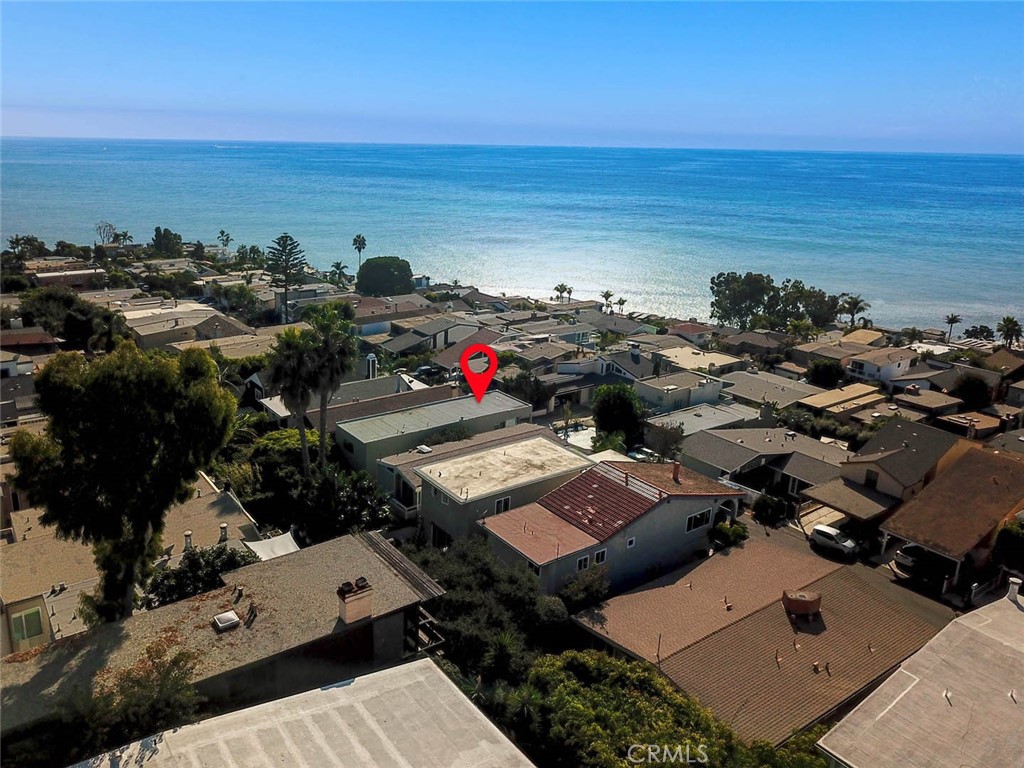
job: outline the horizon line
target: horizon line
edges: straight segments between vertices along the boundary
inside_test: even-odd
[[[89,141],[101,142],[108,141],[207,143],[228,142],[243,144],[288,144],[341,146],[436,147],[555,149],[683,151],[758,152],[836,154],[925,155],[956,156],[974,156],[1024,158],[1024,152],[913,150],[847,149],[814,149],[687,146],[646,146],[607,144],[584,145],[580,144],[479,143],[451,142],[425,142],[317,140],[309,139],[242,139],[224,138],[114,137],[34,136],[0,134],[0,140]]]

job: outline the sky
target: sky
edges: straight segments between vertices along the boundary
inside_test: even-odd
[[[1024,3],[443,3],[99,3],[3,2],[0,12],[2,55],[2,134],[10,136],[669,147],[1003,153],[1024,153]]]

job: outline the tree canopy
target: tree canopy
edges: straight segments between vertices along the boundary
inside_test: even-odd
[[[266,270],[271,276],[270,286],[283,289],[283,299],[281,307],[282,317],[287,317],[287,308],[289,288],[300,284],[300,280],[308,266],[304,255],[304,251],[296,240],[286,232],[276,238],[266,252]]]
[[[770,275],[748,272],[742,275],[736,272],[722,272],[711,279],[711,317],[724,324],[735,325],[744,330],[757,327],[784,332],[793,321],[806,320],[814,327],[821,328],[834,321],[839,312],[841,297],[811,286],[807,286],[801,281],[788,279],[778,286]]]
[[[109,351],[113,349],[117,341],[129,335],[123,315],[110,309],[85,301],[72,288],[54,285],[30,290],[23,296],[19,311],[26,326],[38,325],[48,332],[63,339],[69,347],[80,350],[96,350]]]
[[[218,384],[216,367],[206,351],[192,348],[175,357],[146,354],[130,343],[122,343],[109,355],[91,362],[76,354],[59,353],[38,375],[36,385],[40,409],[51,421],[43,436],[18,431],[12,441],[11,450],[17,469],[15,484],[43,509],[42,524],[55,527],[57,536],[92,544],[102,577],[94,609],[103,620],[114,620],[132,613],[136,586],[148,581],[169,506],[189,499],[193,481],[227,439],[235,412],[235,398]]]
[[[629,384],[615,384],[613,385],[601,385],[596,389],[591,405],[597,430],[604,434],[622,433],[628,448],[642,442],[644,434],[643,422],[644,414],[644,406],[639,396]]]
[[[254,553],[246,549],[229,548],[225,543],[211,547],[199,548],[195,547],[185,550],[177,566],[160,571],[153,576],[149,584],[148,595],[161,605],[178,601],[196,595],[211,591],[222,586],[221,575],[230,571],[259,561],[259,557]]]
[[[149,245],[152,250],[155,254],[169,258],[180,258],[183,254],[183,245],[182,236],[166,228],[155,227],[154,235]]]
[[[414,290],[411,267],[408,261],[397,257],[375,257],[363,262],[358,271],[356,285],[356,289],[360,294],[370,296],[390,296],[410,293]]]

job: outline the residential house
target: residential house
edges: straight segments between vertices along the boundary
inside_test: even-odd
[[[750,366],[750,361],[740,359],[724,353],[686,347],[679,347],[660,351],[654,354],[655,360],[659,360],[681,370],[688,370],[706,373],[720,377],[737,370],[744,370]],[[665,370],[669,369],[667,364]]]
[[[847,420],[854,425],[867,426],[890,419],[899,419],[910,422],[923,422],[928,418],[927,414],[900,406],[894,403],[880,403],[846,415]]]
[[[193,340],[173,343],[168,346],[172,348],[181,351],[192,348],[196,348],[210,350],[215,347],[221,356],[229,360],[240,360],[246,358],[268,355],[272,350],[277,339],[272,335],[252,333],[215,339]]]
[[[356,762],[379,765],[429,765],[438,768],[529,768],[533,765],[434,662],[428,657],[315,689],[164,732],[89,760],[92,768],[111,768],[144,764],[149,768],[177,768],[183,764],[202,765],[206,768],[237,768],[237,756],[257,757],[246,735],[255,733],[261,758],[294,768],[319,768]]]
[[[416,518],[421,506],[422,477],[414,470],[441,460],[478,452],[489,448],[509,445],[541,437],[557,445],[562,445],[562,441],[549,428],[529,423],[523,423],[513,426],[477,434],[468,438],[431,446],[424,445],[378,460],[376,471],[376,483],[389,498],[395,517],[401,521],[410,521]]]
[[[435,547],[448,547],[454,539],[461,538],[477,530],[475,524],[478,519],[530,503],[558,487],[592,465],[584,456],[543,437],[538,436],[508,444],[482,448],[474,452],[443,458],[412,470],[421,478],[420,513],[427,539]]]
[[[805,380],[808,374],[808,368],[791,361],[783,361],[772,366],[772,372],[777,375],[784,378],[799,382]]]
[[[34,370],[35,364],[33,358],[27,355],[22,354],[5,350],[0,350],[0,378],[12,378],[26,374],[31,374]]]
[[[770,408],[762,406],[760,410],[736,403],[708,403],[695,405],[666,413],[651,416],[645,420],[645,445],[661,454],[666,444],[670,445],[677,435],[684,435],[688,436],[700,431],[738,427],[744,428],[765,427],[774,427],[776,422]],[[673,460],[676,456],[667,456]]]
[[[708,549],[707,533],[715,523],[736,516],[743,493],[674,464],[656,464],[601,462],[532,503],[480,520],[478,525],[486,532],[490,548],[500,559],[513,564],[524,562],[540,578],[542,591],[552,595],[574,576],[593,567],[604,567],[613,590],[641,581],[652,571],[673,567]]]
[[[909,371],[918,358],[917,353],[910,349],[897,347],[887,347],[856,355],[851,360],[846,370],[849,376],[859,380],[871,382],[881,382],[887,391],[891,391],[893,379]]]
[[[32,373],[22,373],[17,375],[3,378],[0,384],[0,427],[9,427],[20,426],[32,421],[42,418],[35,390],[35,379]]]
[[[757,408],[766,403],[773,403],[780,408],[786,408],[805,397],[826,392],[822,388],[806,383],[792,381],[788,378],[774,374],[760,371],[755,368],[727,373],[721,376],[725,383],[724,396],[730,397],[742,404]]]
[[[859,538],[866,539],[874,535],[878,525],[902,503],[912,499],[941,472],[951,465],[970,448],[971,444],[939,429],[895,418],[887,422],[855,455],[840,463],[840,476],[805,489],[802,495],[810,501],[801,508],[801,518],[811,520],[815,523],[843,526],[850,524]]]
[[[693,344],[699,347],[703,347],[711,337],[714,327],[703,323],[689,322],[670,326],[668,329],[668,334],[680,337]]]
[[[432,358],[431,363],[449,373],[460,370],[462,353],[471,346],[478,344],[493,345],[507,338],[507,334],[489,328],[480,328],[471,335],[438,353]]]
[[[983,440],[999,432],[1008,422],[1000,417],[978,411],[972,411],[953,415],[947,415],[936,418],[933,422],[936,426],[971,439]]]
[[[381,334],[390,334],[392,322],[417,317],[439,315],[442,309],[429,303],[425,305],[413,300],[398,301],[372,297],[351,298],[355,314],[353,324],[359,337],[366,337]]]
[[[527,336],[548,336],[553,340],[592,350],[594,345],[592,338],[596,333],[596,329],[588,323],[564,322],[559,320],[549,319],[550,320],[522,323],[516,326],[508,326],[520,331]]]
[[[629,379],[610,372],[600,373],[601,365],[592,358],[586,365],[573,366],[572,372],[559,371],[555,373],[541,375],[537,377],[542,384],[554,387],[554,394],[548,403],[546,409],[547,413],[552,413],[563,404],[578,405],[585,405],[589,403],[598,387],[603,385],[630,384]],[[559,369],[569,364],[558,363]]]
[[[919,768],[967,763],[982,766],[1018,766],[1024,753],[1024,730],[1021,726],[1020,684],[1024,681],[1024,596],[1020,595],[1021,579],[1011,577],[1005,597],[956,618],[897,669],[891,676],[816,742],[831,768]]]
[[[984,359],[983,363],[985,367],[1000,374],[1006,382],[1017,382],[1024,379],[1024,357],[1019,353],[1003,348]]]
[[[588,359],[571,361],[559,364],[557,370],[559,374],[569,374],[596,373],[602,376],[616,376],[630,382],[650,377],[655,373],[656,365],[650,357],[642,354],[638,348],[634,347],[627,351],[602,354]]]
[[[976,447],[965,452],[908,502],[902,505],[882,527],[884,536],[883,545],[892,537],[916,544],[948,560],[956,566],[949,587],[957,584],[964,569],[980,568],[988,563],[997,531],[1015,515],[1024,510],[1024,456]]]
[[[91,689],[101,669],[120,670],[139,662],[149,645],[173,638],[176,649],[194,654],[190,680],[211,706],[236,708],[329,685],[396,664],[438,644],[441,640],[422,605],[444,591],[376,532],[342,537],[223,574],[224,586],[206,593],[90,629],[72,643],[51,643],[40,652],[10,656],[4,660],[4,717],[0,730],[6,742],[29,727],[54,727],[60,710],[76,689]],[[52,670],[61,669],[60,685],[55,685]]]
[[[337,424],[335,428],[335,437],[345,459],[353,469],[373,472],[379,459],[409,450],[435,439],[447,431],[455,430],[476,434],[514,425],[531,417],[533,407],[499,391],[490,391],[478,403],[473,396],[460,397],[401,410],[357,419]]]
[[[933,390],[946,393],[953,393],[958,387],[964,378],[969,376],[980,379],[988,385],[988,396],[995,400],[1001,391],[1002,376],[999,372],[959,363],[950,363],[929,358],[925,363],[914,366],[907,373],[892,379],[893,391],[902,390],[915,385],[922,390]]]
[[[558,362],[564,362],[573,358],[577,349],[574,345],[558,342],[541,342],[527,345],[516,350],[516,363],[522,369],[538,374],[553,373]]]
[[[1024,380],[1010,385],[1007,389],[1007,393],[1005,399],[1005,403],[1013,407],[1019,407],[1024,408]]]
[[[844,343],[854,343],[877,347],[881,347],[885,345],[887,335],[880,330],[874,329],[863,328],[854,330],[846,334],[841,337]]]
[[[0,594],[4,613],[0,622],[0,655],[23,651],[84,631],[87,627],[78,612],[80,594],[93,592],[100,581],[91,546],[57,537],[54,529],[40,524],[41,509],[23,507],[11,512],[10,519],[4,521],[5,537],[0,542]],[[230,543],[261,538],[256,523],[232,494],[216,487],[208,477],[202,474],[195,484],[195,495],[186,502],[172,506],[167,514],[161,540],[165,547],[155,566],[161,569],[176,566],[184,549],[192,546],[209,547],[221,542]]]
[[[727,480],[758,491],[769,491],[795,502],[805,488],[827,482],[840,476],[840,465],[853,454],[833,444],[825,443],[784,428],[704,430],[684,438],[678,457],[683,465],[709,477]]]
[[[658,334],[638,333],[629,337],[628,341],[632,345],[636,345],[643,353],[652,354],[662,350],[693,346],[692,344],[681,337],[669,334]]]
[[[593,326],[598,333],[605,333],[628,337],[636,334],[647,333],[655,333],[657,329],[655,326],[640,322],[630,317],[607,313],[597,310],[591,310],[575,315],[577,322],[584,323]]]
[[[909,384],[901,393],[893,395],[893,404],[925,414],[929,418],[935,418],[946,415],[956,413],[963,404],[962,400],[953,396],[937,390],[922,388],[917,384]]]
[[[746,742],[764,740],[775,745],[822,720],[870,687],[937,633],[942,620],[915,613],[911,603],[888,594],[853,568],[813,554],[802,539],[784,529],[767,532],[752,526],[750,539],[744,545],[680,568],[575,616],[574,621],[614,652],[655,664],[682,692],[695,697]],[[801,600],[810,606],[803,615],[788,610]]]
[[[242,335],[251,336],[255,334],[254,329],[220,312],[211,306],[190,301],[149,300],[133,302],[121,308],[130,332],[137,345],[144,349],[171,349],[174,343],[193,341],[213,340]]]
[[[58,285],[72,288],[76,290],[85,289],[94,289],[104,286],[108,275],[104,269],[97,267],[82,267],[84,268],[49,271],[34,271],[28,273],[28,277],[34,286],[43,287]]]
[[[1024,454],[1024,428],[1020,429],[1012,430],[1002,434],[998,435],[987,441],[986,445],[995,450]]]
[[[687,371],[633,380],[633,387],[641,399],[654,411],[660,413],[674,411],[692,406],[718,402],[723,384],[721,380]]]
[[[850,410],[850,406],[854,406],[855,411],[884,400],[884,396],[872,402],[868,399],[878,396],[878,388],[874,385],[863,383],[857,383],[803,397],[795,403],[817,415],[834,414],[843,410]]]
[[[826,342],[816,341],[800,345],[791,349],[791,359],[798,364],[807,367],[816,361],[835,361],[844,368],[848,367],[853,357],[873,351],[874,346],[845,341],[845,337],[833,342]]]
[[[738,357],[746,356],[755,359],[763,359],[772,355],[781,354],[785,347],[785,335],[771,332],[755,331],[748,331],[727,337],[721,342],[721,350]]]
[[[57,340],[50,334],[37,325],[28,327],[13,327],[0,333],[0,349],[28,356],[48,355],[58,352]]]

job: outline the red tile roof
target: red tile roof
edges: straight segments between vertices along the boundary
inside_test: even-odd
[[[633,521],[654,507],[663,498],[667,496],[663,491],[607,463],[600,463],[541,498],[537,503],[599,541],[605,541]]]

